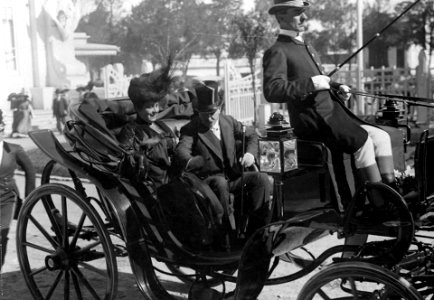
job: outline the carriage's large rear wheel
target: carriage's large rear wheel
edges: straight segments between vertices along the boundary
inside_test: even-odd
[[[298,296],[297,300],[341,300],[364,299],[403,300],[419,300],[424,299],[406,280],[392,272],[379,266],[360,262],[345,262],[332,265],[313,276],[303,287]]]
[[[27,285],[35,299],[114,299],[117,291],[117,265],[112,243],[108,233],[96,210],[70,187],[59,184],[51,183],[39,187],[30,194],[22,208],[17,224],[17,250],[20,266]]]

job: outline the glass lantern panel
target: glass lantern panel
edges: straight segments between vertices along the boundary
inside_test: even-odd
[[[292,140],[287,140],[283,142],[284,154],[284,172],[290,171],[298,168],[297,151],[296,143],[296,139],[290,139]]]
[[[262,172],[277,173],[281,173],[280,154],[280,141],[259,140],[260,160],[260,169]]]

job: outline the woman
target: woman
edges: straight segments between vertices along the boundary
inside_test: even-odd
[[[128,96],[132,101],[138,116],[135,121],[125,126],[117,137],[123,147],[129,149],[133,149],[136,154],[135,159],[136,172],[139,173],[135,178],[151,180],[157,188],[164,184],[168,183],[168,173],[171,165],[170,156],[173,152],[176,140],[176,137],[167,125],[157,120],[157,116],[160,109],[159,102],[168,94],[172,79],[169,74],[170,66],[153,72],[154,73],[148,73],[132,79],[128,91]]]
[[[22,147],[20,145],[8,143],[3,141],[5,124],[3,122],[2,112],[0,109],[0,218],[1,234],[0,238],[1,244],[1,261],[0,270],[3,265],[7,246],[9,229],[13,214],[15,204],[19,195],[17,187],[14,178],[14,173],[18,165],[25,171],[25,197],[35,188],[35,172],[32,163]]]
[[[20,94],[20,103],[18,107],[18,112],[19,110],[22,116],[22,117],[17,126],[17,128],[18,136],[22,137],[26,137],[28,133],[31,129],[32,128],[31,124],[31,120],[33,116],[31,103],[28,95],[22,94]]]

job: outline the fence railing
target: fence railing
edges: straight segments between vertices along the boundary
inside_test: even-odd
[[[102,74],[104,82],[104,98],[110,98],[121,97],[127,95],[128,88],[130,80],[131,80],[132,76],[128,76],[124,74],[124,69],[122,64],[115,64],[113,65],[109,64],[102,68]]]
[[[254,94],[252,83],[253,78],[251,75],[243,77],[241,77],[239,73],[230,61],[227,60],[225,64],[224,75],[225,106],[225,113],[232,116],[241,122],[246,123],[252,123],[255,118],[255,100],[257,104],[259,98],[260,100],[262,93],[262,79],[260,73],[260,67],[255,76],[255,88],[256,92]],[[256,95],[256,100],[253,99]]]

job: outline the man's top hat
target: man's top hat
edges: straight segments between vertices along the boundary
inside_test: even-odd
[[[280,10],[288,8],[305,8],[311,5],[310,4],[310,3],[306,1],[298,0],[273,0],[273,6],[268,10],[269,14],[274,14]]]
[[[218,86],[217,82],[211,81],[207,81],[206,85],[203,83],[196,87],[195,90],[198,102],[197,107],[198,112],[206,113],[210,113],[214,112],[221,107],[222,101],[218,94]]]

